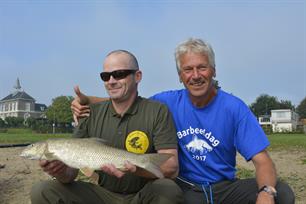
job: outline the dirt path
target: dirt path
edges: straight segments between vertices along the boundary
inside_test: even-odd
[[[0,148],[0,204],[29,204],[29,192],[34,182],[51,178],[42,172],[38,166],[36,161],[24,160],[18,156],[23,148],[19,147],[17,148]],[[289,182],[295,192],[297,204],[306,204],[306,151],[301,152],[299,151],[279,151],[275,152],[269,152],[277,167],[279,176]],[[238,166],[251,170],[254,169],[252,163],[247,163],[240,157],[238,157]],[[5,165],[2,169],[1,165]]]
[[[5,167],[0,170],[0,203],[7,204],[5,203],[14,204],[26,204],[30,203],[29,196],[29,192],[32,185],[36,182],[40,180],[48,179],[49,177],[43,172],[42,172],[37,164],[37,161],[25,160],[18,156],[23,148],[19,147],[17,148],[0,148],[0,164],[5,165]]]
[[[275,164],[277,171],[278,175],[281,179],[286,181],[292,188],[296,196],[296,204],[306,204],[306,151],[296,151],[298,150],[292,151],[284,150],[282,151],[277,151],[269,152],[270,155]],[[250,170],[254,170],[254,167],[251,161],[247,163],[239,154],[237,158],[238,166]]]

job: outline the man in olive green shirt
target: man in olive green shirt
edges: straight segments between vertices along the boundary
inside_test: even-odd
[[[137,87],[143,75],[139,69],[137,61],[134,55],[127,51],[123,50],[116,50],[107,55],[103,65],[104,71],[100,75],[111,100],[91,105],[90,116],[81,120],[75,132],[74,137],[97,137],[101,138],[110,145],[117,148],[124,149],[131,152],[143,154],[148,153],[169,153],[174,155],[159,167],[165,178],[158,179],[151,173],[132,164],[127,161],[125,165],[126,170],[122,171],[117,169],[111,164],[105,165],[101,167],[101,171],[98,171],[99,177],[99,185],[77,181],[74,181],[77,175],[79,170],[71,168],[59,161],[40,161],[40,165],[44,171],[56,178],[54,181],[44,181],[33,186],[31,193],[31,200],[33,204],[38,203],[103,203],[107,204],[120,203],[182,203],[183,198],[181,190],[172,179],[176,177],[178,172],[177,145],[175,128],[170,113],[165,105],[138,96]]]

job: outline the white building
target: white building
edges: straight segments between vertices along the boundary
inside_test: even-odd
[[[12,93],[0,100],[0,116],[3,120],[7,117],[20,117],[25,119],[29,117],[40,118],[45,118],[45,114],[44,114],[47,108],[46,104],[41,104],[35,103],[35,99],[22,90],[20,84],[18,77],[17,80],[15,87],[14,85],[14,90]]]
[[[279,109],[277,110],[271,110],[271,116],[265,115],[258,118],[260,125],[265,126],[272,126],[272,131],[275,132],[289,132],[296,131],[299,119],[299,117],[297,113],[292,110],[288,109]]]
[[[289,132],[296,131],[299,119],[299,117],[297,113],[292,110],[288,109],[282,109],[278,110],[271,110],[271,118],[272,128],[273,132]]]

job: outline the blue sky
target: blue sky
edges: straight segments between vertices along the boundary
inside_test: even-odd
[[[306,2],[294,0],[214,1],[182,1],[178,0],[166,1],[159,0],[151,1],[137,1],[57,0],[50,1],[42,0],[0,0],[0,98],[6,97],[12,90],[18,76],[23,89],[40,103],[51,104],[53,98],[62,95],[74,95],[73,86],[80,85],[81,89],[88,94],[93,95],[106,96],[103,84],[99,77],[105,55],[115,49],[127,49],[136,55],[143,73],[143,79],[140,86],[140,95],[147,97],[164,90],[184,88],[178,79],[175,67],[174,52],[176,45],[190,37],[195,37],[205,39],[213,46],[216,56],[217,79],[223,90],[230,92],[244,100],[247,104],[251,104],[261,94],[268,94],[276,97],[280,100],[289,100],[297,106],[306,95]]]

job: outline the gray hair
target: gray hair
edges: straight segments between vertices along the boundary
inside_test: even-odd
[[[180,73],[180,68],[181,70],[180,63],[180,57],[184,54],[188,53],[189,52],[195,53],[199,53],[207,55],[209,63],[210,66],[215,69],[215,55],[213,50],[210,44],[200,39],[193,38],[189,38],[188,40],[181,43],[176,47],[175,51],[175,55],[176,65],[178,73]]]
[[[131,61],[130,62],[132,67],[130,68],[137,69],[138,71],[139,67],[138,62],[136,57],[130,52],[126,50],[118,49],[120,50],[116,50],[109,52],[111,53],[108,53],[106,57],[107,57],[113,54],[127,54],[129,57]]]

